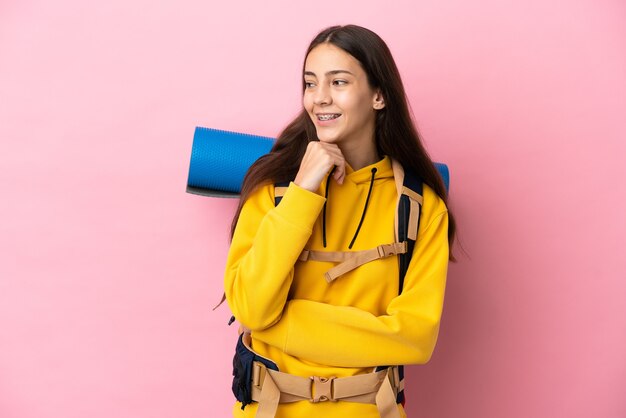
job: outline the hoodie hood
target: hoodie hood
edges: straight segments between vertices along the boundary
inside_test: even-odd
[[[355,171],[347,162],[346,165],[346,180],[351,181],[356,184],[367,183],[371,182],[371,172],[372,168],[376,168],[375,179],[393,178],[393,172],[390,156],[385,156],[381,160],[373,164],[367,166]]]

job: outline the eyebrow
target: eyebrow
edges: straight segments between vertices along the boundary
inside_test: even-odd
[[[326,76],[338,74],[342,73],[346,73],[354,76],[354,74],[347,70],[333,70],[325,73]],[[316,78],[316,74],[310,71],[306,71],[305,70],[304,75],[315,76]]]

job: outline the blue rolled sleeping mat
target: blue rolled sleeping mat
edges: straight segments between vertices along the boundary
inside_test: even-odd
[[[245,174],[251,165],[260,157],[270,151],[274,143],[274,138],[201,127],[196,127],[193,141],[187,187],[187,192],[205,196],[238,198]],[[440,163],[434,163],[443,179],[446,189],[449,189],[449,173],[447,165]]]

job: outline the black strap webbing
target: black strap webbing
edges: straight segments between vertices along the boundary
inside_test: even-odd
[[[400,198],[398,209],[398,239],[400,242],[407,241],[407,253],[399,255],[399,293],[401,293],[403,288],[404,280],[413,252],[415,244],[415,240],[409,239],[408,235],[409,218],[417,216],[421,219],[421,204],[419,204],[419,214],[410,214],[410,197],[404,194]],[[409,169],[404,169],[404,173],[403,186],[421,196],[423,195],[423,190],[422,181]]]

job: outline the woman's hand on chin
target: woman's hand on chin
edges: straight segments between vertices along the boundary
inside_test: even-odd
[[[341,151],[337,145],[318,141],[311,141],[308,145],[299,170],[294,181],[295,184],[303,188],[312,192],[317,192],[322,181],[326,176],[330,170],[334,168],[333,177],[339,184],[342,184],[345,176],[345,159]]]

